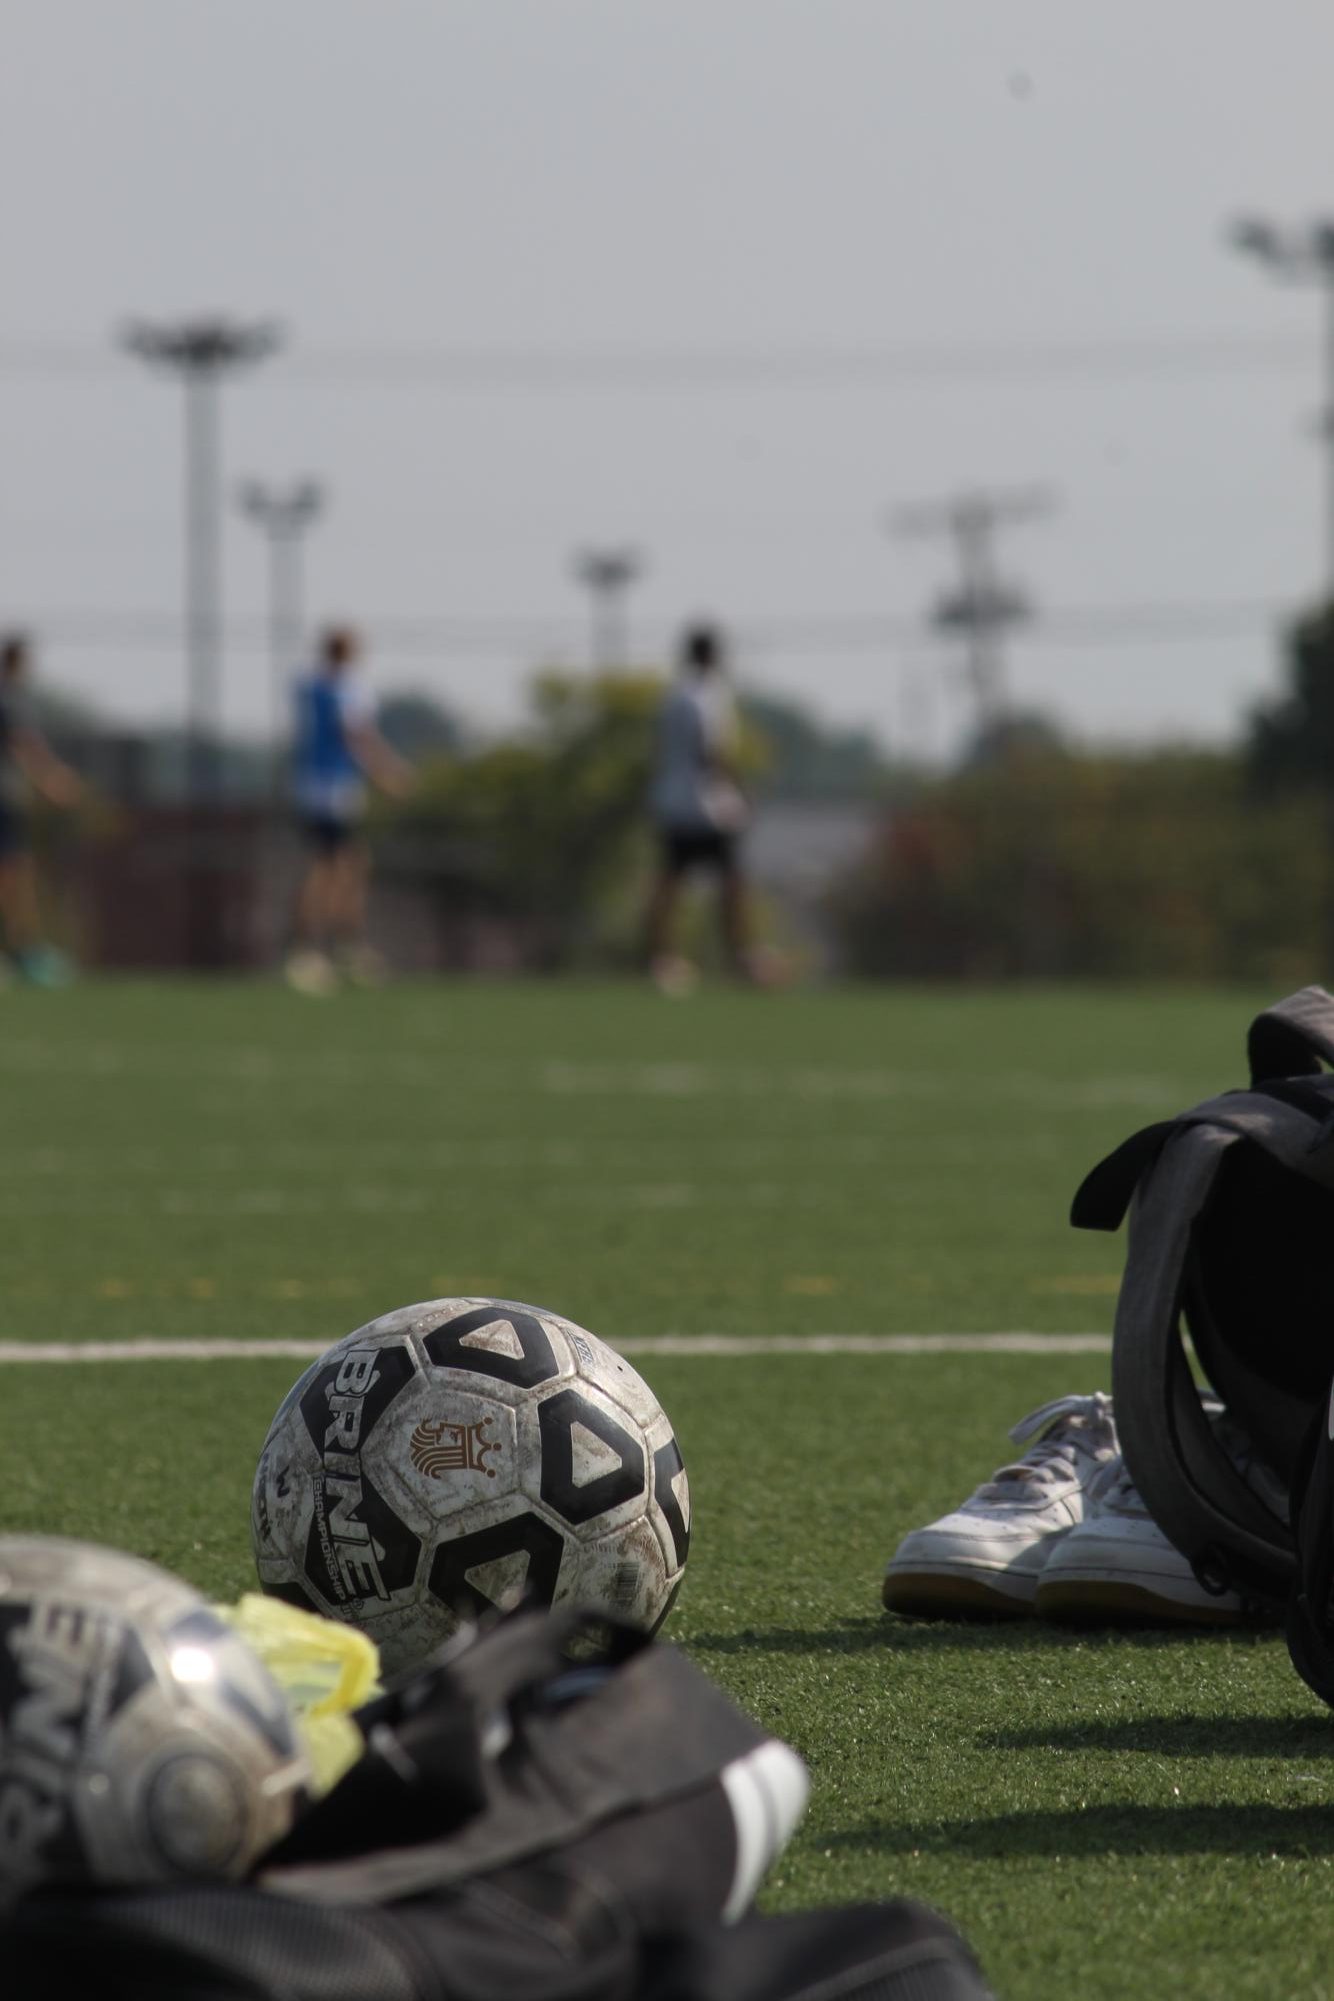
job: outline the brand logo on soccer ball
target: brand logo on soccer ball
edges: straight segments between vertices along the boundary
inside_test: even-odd
[[[485,1463],[486,1455],[500,1451],[500,1441],[482,1436],[492,1420],[485,1417],[471,1424],[454,1423],[446,1420],[419,1422],[409,1438],[409,1452],[413,1465],[427,1477],[437,1480],[454,1471],[481,1471],[489,1478],[496,1478],[496,1468]]]
[[[39,1603],[32,1608],[25,1624],[7,1635],[7,1650],[17,1672],[22,1691],[9,1716],[8,1769],[0,1780],[0,1878],[20,1878],[34,1864],[42,1847],[61,1831],[70,1777],[79,1755],[86,1687],[90,1676],[108,1660],[109,1624],[79,1607]]]
[[[389,1597],[379,1566],[385,1553],[358,1512],[364,1499],[359,1451],[365,1398],[379,1379],[375,1350],[351,1350],[343,1359],[335,1379],[325,1390],[330,1420],[323,1437],[323,1477],[315,1479],[315,1515],[332,1580],[342,1595]]]

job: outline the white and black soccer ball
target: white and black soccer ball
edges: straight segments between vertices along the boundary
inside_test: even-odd
[[[685,1568],[691,1524],[688,1484],[672,1426],[649,1386],[611,1346],[546,1309],[493,1299],[451,1298],[410,1306],[380,1317],[333,1346],[301,1377],[276,1414],[260,1459],[253,1492],[252,1529],[257,1569],[264,1589],[304,1607],[356,1624],[376,1642],[390,1674],[417,1665],[472,1617],[527,1595],[541,1604],[570,1599],[653,1631],[667,1614]]]
[[[193,1589],[152,1564],[100,1546],[47,1537],[0,1537],[0,1903],[39,1884],[144,1884],[184,1879],[240,1877],[290,1826],[306,1797],[310,1773],[287,1702],[261,1662]]]

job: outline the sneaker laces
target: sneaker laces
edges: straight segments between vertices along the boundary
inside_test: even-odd
[[[1213,1428],[1216,1441],[1244,1482],[1281,1520],[1288,1520],[1288,1497],[1280,1479],[1259,1456],[1251,1439],[1227,1413],[1223,1402],[1210,1390],[1201,1391],[1201,1405]],[[1092,1512],[1152,1516],[1120,1453],[1096,1473],[1087,1490]]]
[[[1010,1428],[1009,1436],[1017,1446],[1036,1436],[1039,1440],[1021,1459],[998,1469],[978,1491],[976,1498],[1003,1503],[1035,1499],[1040,1492],[1066,1484],[1077,1475],[1077,1463],[1081,1456],[1098,1461],[1117,1449],[1111,1397],[1101,1392],[1088,1395],[1065,1395],[1039,1407]]]
[[[1143,1516],[1150,1519],[1149,1511],[1122,1457],[1119,1453],[1098,1471],[1089,1485],[1087,1496],[1091,1515],[1107,1513]]]

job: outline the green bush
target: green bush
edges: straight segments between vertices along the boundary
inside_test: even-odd
[[[406,871],[415,864],[394,857],[424,856],[419,872],[434,883],[441,897],[488,909],[512,921],[526,941],[526,956],[540,969],[555,969],[592,957],[613,956],[627,941],[606,935],[624,928],[629,882],[640,874],[654,717],[661,698],[661,682],[652,675],[623,673],[583,676],[552,671],[535,681],[529,727],[522,733],[471,753],[429,764],[409,802],[382,817],[387,865]]]
[[[911,802],[892,815],[865,863],[843,883],[833,901],[833,918],[848,969],[871,975],[987,978],[1068,976],[1253,980],[1270,984],[1310,978],[1325,954],[1332,881],[1325,805],[1308,791],[1257,800],[1239,758],[1220,753],[1166,751],[1143,755],[1089,756],[1043,751],[922,785]]]

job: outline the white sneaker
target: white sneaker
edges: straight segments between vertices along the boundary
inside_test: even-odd
[[[664,955],[654,959],[650,968],[650,977],[660,993],[669,998],[684,998],[694,993],[699,983],[698,969],[690,960],[678,955]]]
[[[904,1537],[887,1568],[881,1596],[886,1608],[899,1613],[937,1618],[982,1613],[1018,1615],[1032,1611],[1041,1574],[1057,1546],[1085,1516],[1091,1484],[1119,1454],[1110,1396],[1100,1394],[1063,1396],[1037,1409],[1010,1430],[1015,1444],[1037,1441],[1019,1462],[999,1468],[959,1509]]]
[[[1237,1593],[1210,1594],[1198,1581],[1189,1562],[1154,1523],[1122,1460],[1115,1460],[1100,1474],[1089,1497],[1089,1512],[1053,1552],[1040,1577],[1035,1608],[1041,1617],[1082,1622],[1227,1626],[1254,1616]]]
[[[326,954],[310,948],[296,948],[288,955],[284,969],[287,982],[294,990],[311,997],[326,997],[336,992],[339,984],[336,969]]]
[[[1211,1595],[1197,1582],[1190,1565],[1155,1524],[1121,1460],[1108,1466],[1095,1484],[1085,1519],[1054,1549],[1037,1586],[1036,1609],[1042,1617],[1107,1622],[1149,1622],[1160,1618],[1196,1624],[1234,1624],[1242,1615],[1241,1599],[1234,1594]]]

